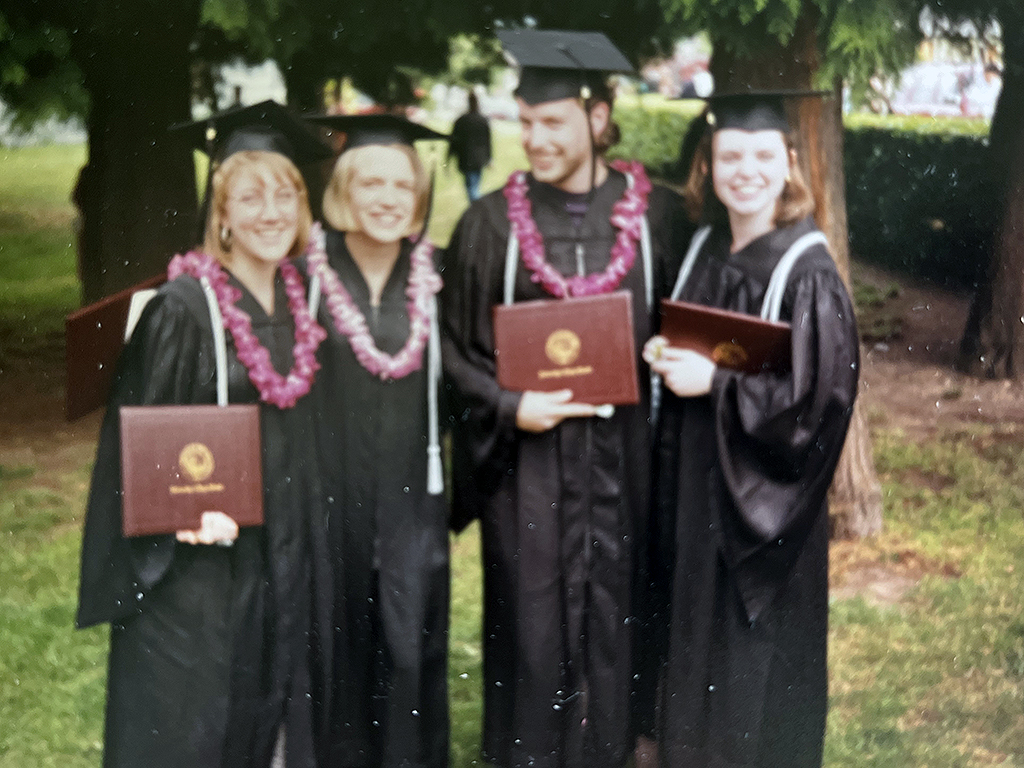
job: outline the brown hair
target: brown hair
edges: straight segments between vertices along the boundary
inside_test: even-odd
[[[401,144],[359,146],[344,152],[338,158],[325,192],[323,202],[323,215],[328,224],[336,230],[347,232],[358,231],[355,217],[352,215],[349,189],[357,172],[366,165],[367,150],[371,150],[376,146],[387,146],[399,150],[409,158],[414,174],[414,182],[415,210],[407,237],[417,232],[423,227],[429,200],[429,180],[417,153],[413,147]]]
[[[299,171],[289,158],[276,152],[247,150],[233,153],[219,165],[213,174],[210,211],[204,236],[204,250],[226,265],[230,260],[230,242],[225,243],[221,236],[225,208],[230,191],[237,179],[247,171],[268,170],[277,182],[294,186],[299,195],[299,213],[296,240],[289,252],[290,257],[297,256],[305,250],[312,221],[312,217],[308,203],[308,195],[305,183]]]
[[[607,125],[601,134],[594,136],[594,150],[598,156],[603,156],[609,149],[617,144],[621,138],[621,132],[618,124],[613,121],[612,114],[614,103],[614,95],[612,89],[606,80],[602,80],[599,86],[594,88],[592,95],[581,102],[588,120],[593,107],[602,102],[608,105],[609,113]]]
[[[714,192],[711,169],[713,129],[709,126],[698,144],[683,192],[685,206],[693,221],[711,224],[728,224],[728,212]],[[814,212],[815,202],[812,194],[795,159],[795,138],[787,134],[784,138],[789,161],[789,176],[778,200],[774,220],[775,226],[785,226],[798,222]]]

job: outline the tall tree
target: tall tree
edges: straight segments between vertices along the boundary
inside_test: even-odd
[[[182,0],[172,3],[146,0],[124,3],[113,0],[81,0],[73,4],[52,0],[36,0],[0,17],[0,31],[8,31],[10,44],[4,47],[0,95],[17,110],[25,123],[48,114],[82,114],[86,119],[90,150],[73,195],[82,215],[79,254],[84,299],[93,300],[159,271],[170,254],[188,244],[195,234],[196,195],[191,150],[165,130],[169,124],[189,116],[191,83],[187,51],[199,21],[200,0]],[[25,78],[11,77],[21,67],[29,76]],[[35,48],[26,48],[25,42],[37,41]]]
[[[1001,28],[1003,40],[1003,84],[990,129],[989,144],[990,181],[997,194],[999,212],[988,269],[978,289],[961,342],[958,367],[971,374],[991,378],[1024,379],[1024,231],[1024,5],[1017,0],[949,0],[934,3],[936,11],[955,21],[972,21],[980,30],[996,24]]]
[[[895,34],[915,22],[892,0],[868,0],[857,4],[828,0],[662,0],[667,12],[695,28],[708,30],[714,48],[710,67],[719,91],[737,87],[807,89],[829,75],[822,62],[828,56],[834,72],[842,68],[841,61],[858,62],[862,72],[876,65],[884,56],[864,19],[877,25],[881,13],[887,13]],[[849,279],[849,255],[842,156],[841,83],[834,78],[832,100],[800,99],[792,108],[798,135],[798,152],[811,183],[817,205],[815,216],[820,228],[827,235],[839,270]],[[831,503],[834,536],[843,537],[866,536],[881,530],[881,487],[875,472],[869,434],[861,405],[855,408],[848,438],[832,488]]]

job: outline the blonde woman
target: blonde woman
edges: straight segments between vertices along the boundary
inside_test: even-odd
[[[78,626],[111,623],[104,761],[105,767],[269,766],[276,746],[286,766],[315,766],[316,723],[311,705],[311,634],[327,620],[314,621],[314,588],[319,580],[315,553],[324,528],[318,493],[313,398],[309,394],[317,367],[315,355],[325,333],[311,318],[305,301],[306,283],[290,260],[304,250],[311,222],[303,179],[285,154],[287,139],[258,126],[249,134],[236,131],[212,180],[210,213],[203,247],[171,260],[169,280],[147,305],[120,360],[99,444],[85,523]],[[121,532],[119,405],[208,404],[217,401],[213,298],[226,336],[228,402],[260,404],[265,525],[240,529],[223,511],[204,512],[201,527],[164,536],[124,537]]]
[[[422,235],[429,199],[429,181],[412,143],[415,139],[439,137],[428,129],[390,115],[324,118],[348,137],[325,192],[326,256],[309,259],[309,275],[320,284],[319,321],[329,332],[322,351],[322,421],[323,485],[329,511],[328,533],[335,576],[333,683],[331,688],[329,765],[437,768],[447,765],[448,721],[446,677],[448,602],[448,513],[441,480],[437,383],[440,369],[434,296],[441,287],[430,242]]]

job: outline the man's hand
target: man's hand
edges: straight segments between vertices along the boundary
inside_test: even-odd
[[[224,513],[217,511],[207,511],[202,513],[200,530],[183,530],[175,532],[178,541],[194,545],[199,544],[207,545],[218,544],[229,546],[236,540],[239,534],[239,526],[234,520]]]
[[[551,429],[567,418],[595,416],[597,411],[594,405],[572,402],[573,391],[566,389],[553,392],[545,392],[529,391],[523,392],[516,414],[516,426],[523,431],[534,433],[540,433]]]

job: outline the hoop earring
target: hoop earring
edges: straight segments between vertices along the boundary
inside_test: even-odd
[[[229,252],[231,249],[233,239],[231,230],[225,226],[221,226],[219,234],[219,245],[224,252]]]

